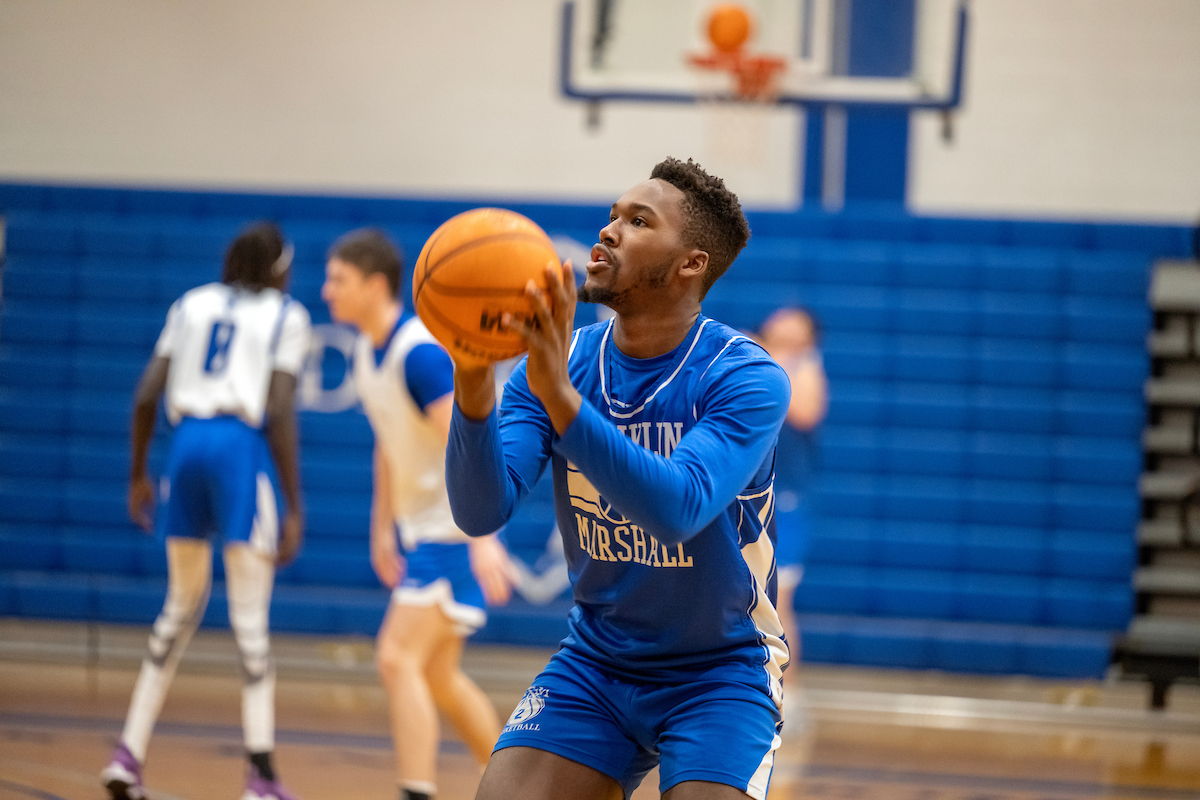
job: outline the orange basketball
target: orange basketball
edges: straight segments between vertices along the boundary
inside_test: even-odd
[[[710,41],[720,52],[733,53],[740,49],[750,36],[752,27],[751,15],[744,6],[734,3],[716,5],[710,13],[708,23],[708,33]]]
[[[524,340],[516,333],[501,327],[501,315],[507,312],[518,318],[528,318],[530,312],[524,289],[531,278],[539,287],[546,287],[545,269],[550,263],[559,264],[553,243],[539,226],[519,213],[497,208],[479,208],[459,214],[441,225],[426,242],[413,269],[413,299],[415,311],[433,336],[459,361],[482,363],[500,361],[525,352]]]

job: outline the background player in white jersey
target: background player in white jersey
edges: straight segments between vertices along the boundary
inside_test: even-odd
[[[374,484],[370,535],[372,564],[381,582],[395,590],[378,637],[377,664],[388,695],[401,800],[425,800],[435,794],[438,708],[453,722],[477,760],[485,765],[501,729],[493,704],[459,667],[464,639],[485,623],[485,604],[503,604],[510,598],[512,569],[506,551],[494,535],[470,540],[453,522],[445,486],[445,450],[453,404],[453,362],[416,317],[404,314],[399,299],[401,264],[397,248],[379,230],[365,229],[346,233],[330,250],[322,294],[335,321],[351,324],[361,332],[353,358],[354,381],[375,435]],[[403,559],[397,549],[396,526],[405,550]]]
[[[150,736],[183,651],[203,616],[211,585],[212,537],[222,539],[230,621],[242,659],[244,740],[249,762],[244,800],[291,800],[273,773],[275,672],[269,650],[268,615],[276,565],[289,563],[301,545],[303,526],[294,402],[297,379],[309,342],[310,318],[303,306],[281,292],[288,277],[292,252],[274,224],[260,223],[243,230],[226,253],[222,281],[192,289],[175,302],[137,390],[132,421],[132,461],[128,500],[130,517],[147,531],[151,530],[155,491],[147,472],[147,456],[159,401],[165,391],[168,416],[177,426],[163,483],[156,527],[166,541],[170,584],[165,604],[154,625],[121,739],[101,778],[114,800],[139,800],[146,797],[141,772]],[[286,506],[282,521],[270,470],[273,458]]]

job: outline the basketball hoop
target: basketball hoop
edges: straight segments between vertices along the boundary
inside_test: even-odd
[[[687,61],[691,66],[714,71],[725,71],[733,75],[736,95],[742,100],[764,102],[769,102],[778,96],[779,80],[787,65],[786,61],[783,57],[764,55],[747,55],[739,50],[732,52],[715,51],[707,54],[688,54]]]

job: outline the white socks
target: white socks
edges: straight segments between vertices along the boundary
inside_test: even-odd
[[[249,546],[231,543],[224,550],[225,570],[230,621],[242,659],[243,687],[242,719],[247,752],[265,752],[274,750],[274,722],[275,670],[271,656],[268,630],[270,601],[273,587],[274,561]]]
[[[166,542],[169,568],[169,587],[163,609],[155,621],[149,640],[149,652],[143,663],[132,697],[122,737],[127,748],[140,762],[144,762],[150,737],[183,652],[199,624],[207,604],[211,582],[211,548],[207,541],[172,537]]]
[[[155,621],[149,641],[149,652],[143,663],[131,700],[121,739],[138,761],[144,763],[149,740],[182,655],[203,616],[211,585],[211,547],[208,541],[171,536],[167,542],[169,585],[164,607]],[[268,752],[274,749],[274,711],[275,677],[268,632],[270,603],[274,577],[274,561],[246,544],[238,543],[225,546],[224,557],[230,621],[243,662],[242,719],[247,752]]]

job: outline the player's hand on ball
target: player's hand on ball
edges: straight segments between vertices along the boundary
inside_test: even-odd
[[[130,479],[127,498],[128,512],[131,520],[146,532],[151,532],[153,528],[153,518],[155,503],[155,493],[153,484],[147,476]]]
[[[568,261],[560,266],[554,261],[546,267],[547,290],[543,291],[531,279],[525,289],[531,313],[529,320],[522,320],[507,314],[504,323],[522,335],[528,347],[527,380],[531,391],[545,406],[557,432],[561,435],[577,415],[582,399],[570,382],[568,364],[577,294],[573,266]]]
[[[471,570],[483,593],[485,600],[489,606],[498,606],[506,604],[510,600],[512,588],[516,582],[517,575],[506,549],[494,534],[485,537],[473,538],[469,543],[469,549]]]
[[[404,574],[404,563],[398,552],[395,536],[390,525],[380,527],[372,531],[370,546],[370,555],[371,563],[375,573],[382,584],[391,589],[397,588]]]
[[[301,514],[289,511],[284,520],[277,550],[276,565],[282,567],[292,562],[300,550],[303,539],[304,519]]]

